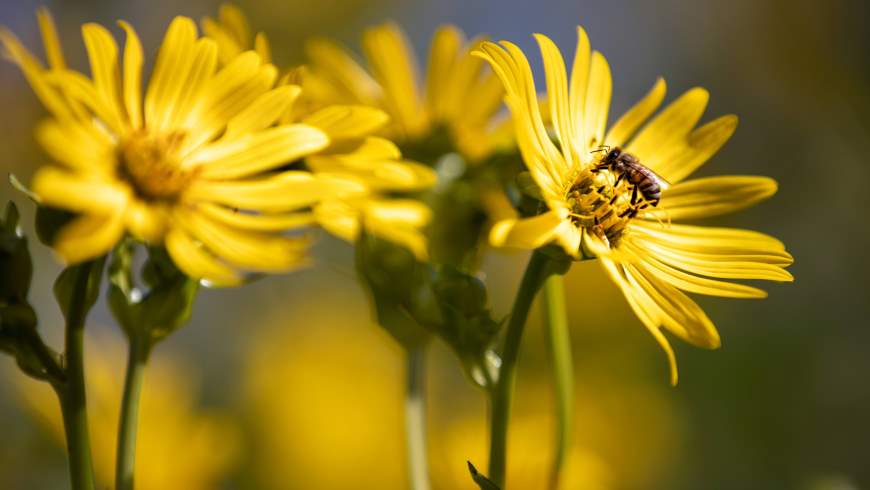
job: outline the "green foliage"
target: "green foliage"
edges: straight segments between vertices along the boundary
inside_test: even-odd
[[[18,226],[20,217],[15,204],[9,201],[0,220],[0,349],[14,357],[21,370],[34,378],[56,381],[61,381],[63,376],[58,355],[49,349],[41,340],[36,329],[37,325],[37,314],[27,300],[33,271],[27,240],[20,232]]]
[[[141,271],[141,277],[144,287],[144,292],[137,287],[133,272],[136,243],[130,240],[124,240],[114,250],[108,273],[109,278],[108,301],[111,311],[128,336],[144,339],[149,346],[164,338],[188,322],[190,318],[194,300],[199,287],[198,282],[190,278],[177,269],[163,248],[148,247],[148,257]]]
[[[485,285],[478,279],[450,265],[439,266],[417,262],[412,253],[400,246],[367,234],[363,233],[356,246],[358,275],[370,291],[378,322],[402,345],[408,349],[422,345],[434,334],[441,338],[455,351],[472,380],[480,386],[487,386],[496,380],[499,361],[492,348],[502,324],[492,319]]]

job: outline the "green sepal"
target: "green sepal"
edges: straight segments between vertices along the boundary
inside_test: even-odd
[[[144,339],[150,347],[187,323],[190,318],[194,301],[199,288],[199,282],[190,278],[176,268],[162,247],[148,247],[148,258],[142,268],[141,275],[145,288],[141,290],[136,286],[134,274],[134,256],[137,244],[131,240],[127,239],[118,244],[113,252],[108,275],[109,279],[108,298],[109,307],[121,327],[130,338]]]
[[[467,461],[467,465],[473,481],[476,483],[481,490],[501,490],[498,486],[484,475],[480,473],[470,461]]]
[[[63,270],[54,283],[53,291],[64,318],[69,322],[69,315],[76,292],[77,282],[81,273],[87,273],[84,297],[81,302],[82,314],[86,314],[94,305],[98,299],[105,260],[104,256],[94,260],[70,266]]]

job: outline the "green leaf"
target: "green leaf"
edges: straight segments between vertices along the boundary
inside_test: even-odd
[[[500,490],[499,487],[485,476],[479,472],[471,462],[467,461],[468,468],[470,473],[473,480],[478,486],[482,490]]]
[[[20,217],[15,203],[9,202],[5,209],[4,215],[0,220],[0,304],[26,304],[32,276],[32,261],[30,256],[26,237],[20,234],[18,227]]]

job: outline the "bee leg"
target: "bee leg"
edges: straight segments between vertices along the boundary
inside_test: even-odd
[[[638,191],[638,187],[636,184],[633,188],[632,192],[632,196],[630,202],[631,205],[635,205],[637,203]]]
[[[660,200],[661,199],[655,199],[655,200],[650,202],[650,205],[654,207],[655,207],[659,204]]]
[[[616,180],[614,184],[614,187],[618,186],[621,181],[625,176],[625,174],[624,173],[620,173]]]

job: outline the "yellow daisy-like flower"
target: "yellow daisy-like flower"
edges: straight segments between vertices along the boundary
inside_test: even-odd
[[[176,264],[188,275],[222,285],[239,283],[242,271],[285,271],[305,262],[308,238],[281,236],[285,230],[313,222],[310,212],[300,212],[334,190],[334,186],[305,171],[274,171],[285,164],[325,148],[330,142],[325,132],[307,124],[278,124],[279,117],[300,93],[299,86],[276,86],[277,69],[252,51],[243,52],[219,69],[217,42],[199,37],[193,20],[178,16],[169,26],[143,99],[142,86],[143,49],[131,25],[119,22],[127,36],[121,64],[116,43],[109,31],[96,23],[82,26],[92,77],[67,69],[50,16],[43,10],[39,15],[49,65],[46,69],[8,30],[0,30],[0,38],[7,58],[17,64],[52,117],[38,127],[37,138],[56,163],[38,170],[32,188],[45,204],[73,211],[80,216],[59,232],[54,248],[65,261],[74,263],[107,253],[126,233],[152,244],[164,244]]]
[[[502,124],[494,117],[501,106],[504,91],[499,81],[470,50],[480,43],[479,39],[467,41],[460,30],[450,25],[439,28],[433,38],[424,86],[418,83],[418,67],[412,48],[400,28],[392,22],[366,30],[362,43],[370,72],[361,66],[347,49],[328,39],[313,40],[306,47],[310,62],[304,82],[306,97],[318,103],[360,104],[381,109],[391,117],[384,134],[400,145],[413,144],[431,137],[440,130],[446,130],[452,146],[470,161],[480,160],[511,141],[509,124]]]
[[[579,40],[569,81],[562,55],[551,40],[540,34],[535,36],[543,56],[554,143],[543,122],[537,100],[532,72],[524,53],[511,42],[484,43],[476,54],[489,62],[506,87],[506,101],[513,115],[518,145],[547,210],[532,218],[503,220],[491,230],[490,239],[494,245],[534,249],[556,242],[572,257],[597,256],[633,309],[668,355],[672,384],[677,382],[676,360],[661,327],[694,345],[706,348],[718,348],[720,336],[705,312],[682,291],[735,298],[761,298],[767,294],[760,289],[719,279],[760,279],[791,282],[792,276],[783,268],[793,261],[780,241],[760,233],[736,229],[670,224],[671,220],[705,218],[742,209],[774,194],[778,185],[770,178],[750,176],[723,176],[684,181],[728,140],[738,124],[736,116],[724,116],[695,129],[708,101],[708,92],[700,88],[691,89],[650,120],[665,96],[665,82],[660,79],[650,92],[605,132],[612,88],[610,69],[602,54],[591,51],[586,33],[578,27]],[[601,165],[620,151],[635,156],[633,169]],[[657,203],[654,187],[647,185],[651,179],[658,187],[661,203]]]
[[[297,100],[282,109],[278,122],[282,124],[302,124],[318,128],[328,135],[330,142],[327,148],[305,159],[308,168],[323,180],[335,184],[333,195],[314,205],[314,218],[326,231],[354,243],[363,228],[368,232],[407,247],[421,260],[428,259],[427,242],[422,230],[431,220],[430,209],[418,201],[387,196],[421,191],[434,185],[437,176],[433,170],[421,164],[403,159],[400,149],[389,140],[376,135],[390,122],[390,116],[381,109],[357,104],[337,104],[333,101],[323,107]],[[238,53],[251,43],[250,30],[243,13],[233,5],[223,5],[217,21],[206,17],[203,21],[203,30],[217,41],[221,52]],[[292,70],[280,78],[279,85],[303,83],[310,74]],[[269,46],[265,35],[261,33],[253,40],[254,45]]]

